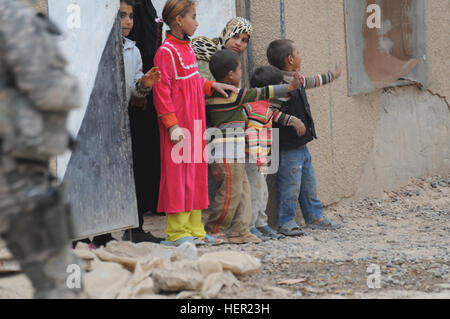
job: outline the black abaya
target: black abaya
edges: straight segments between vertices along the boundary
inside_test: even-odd
[[[136,191],[140,224],[142,226],[143,218],[143,214],[148,211],[156,212],[159,194],[160,176],[160,139],[156,111],[153,104],[153,97],[152,94],[147,98],[147,107],[145,108],[130,106],[129,111],[132,140],[134,168]],[[137,3],[134,12],[134,26],[129,38],[135,41],[137,46],[140,50],[143,62],[143,71],[145,73],[153,67],[153,60],[159,45],[158,41],[159,33],[158,23],[156,22],[157,14],[151,0],[142,0]]]

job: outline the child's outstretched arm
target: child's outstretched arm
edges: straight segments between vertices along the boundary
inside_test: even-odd
[[[241,89],[240,96],[242,92],[241,104],[258,101],[259,100],[268,100],[276,98],[287,97],[288,93],[297,89],[300,85],[300,74],[297,72],[289,84],[283,84],[271,86],[267,86],[262,88]]]
[[[305,89],[309,89],[316,88],[320,87],[324,85],[329,84],[339,78],[342,74],[343,63],[339,61],[336,65],[336,66],[334,71],[328,71],[327,73],[323,74],[318,74],[314,76],[310,77],[305,77],[302,75],[300,75],[300,79]]]

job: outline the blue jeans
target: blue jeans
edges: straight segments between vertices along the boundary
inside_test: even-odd
[[[291,221],[296,217],[297,207],[299,201],[306,224],[309,224],[323,217],[323,207],[321,201],[317,199],[317,181],[312,161],[311,154],[306,146],[302,148],[291,150],[280,150],[280,166],[277,179],[278,211],[278,226],[282,226]]]

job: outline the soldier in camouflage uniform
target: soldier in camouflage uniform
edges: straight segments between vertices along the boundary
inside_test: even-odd
[[[67,271],[69,265],[82,264],[69,249],[70,242],[73,237],[72,227],[68,206],[64,204],[61,187],[52,176],[49,169],[49,159],[62,153],[67,149],[69,138],[66,127],[67,114],[79,105],[79,92],[76,80],[65,71],[66,62],[59,53],[54,36],[59,32],[48,20],[20,1],[14,0],[0,0],[0,233],[10,251],[20,263],[22,270],[30,279],[35,289],[35,298],[78,298],[82,289],[70,289],[66,283],[69,275]]]

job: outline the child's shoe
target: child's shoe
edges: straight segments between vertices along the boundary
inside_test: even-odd
[[[207,234],[202,240],[198,238],[194,238],[194,244],[198,246],[212,245],[212,246],[225,244],[227,242],[220,238]]]
[[[134,243],[150,242],[155,243],[162,243],[160,242],[164,240],[162,238],[158,238],[154,236],[149,232],[149,233],[144,232],[144,230],[140,227],[135,229],[125,231],[123,234],[122,239],[124,241],[130,241],[130,234],[131,236],[131,241]]]
[[[321,221],[319,223],[315,224],[307,224],[306,226],[311,229],[318,230],[337,230],[343,227],[343,225],[339,224],[335,223],[337,222],[332,221],[326,217],[323,217]]]
[[[281,234],[280,236],[276,231],[272,229],[267,225],[266,226],[257,228],[257,229],[261,234],[267,238],[275,240],[277,240],[281,238]]]
[[[229,243],[232,244],[241,244],[256,243],[260,243],[263,241],[260,239],[255,235],[249,232],[249,233],[246,234],[242,236],[233,237],[229,237]]]
[[[250,229],[250,231],[252,234],[256,236],[263,241],[266,241],[270,239],[257,229],[257,228],[254,227]]]
[[[305,234],[293,219],[282,226],[280,227],[279,232],[284,235],[287,236],[304,236]]]

